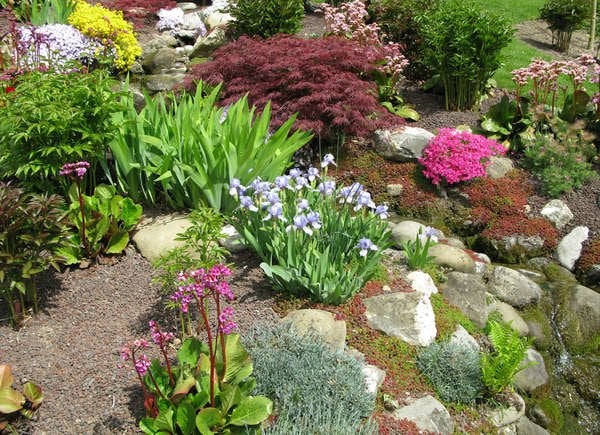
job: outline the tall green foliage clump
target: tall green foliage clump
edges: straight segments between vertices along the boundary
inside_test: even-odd
[[[540,10],[540,18],[547,22],[549,28],[552,32],[553,44],[559,51],[568,52],[573,32],[583,27],[591,15],[591,2],[588,0],[547,0]]]
[[[268,38],[280,33],[291,34],[295,33],[300,29],[302,20],[304,16],[304,0],[236,0],[230,4],[227,10],[235,19],[233,23],[233,31],[236,38],[242,35],[255,36],[259,36],[264,38]]]
[[[485,90],[489,80],[501,64],[500,52],[511,40],[513,31],[507,20],[483,10],[468,1],[449,0],[441,3],[439,7],[418,17],[417,22],[420,28],[421,40],[424,64],[438,75],[445,92],[446,109],[451,110],[462,110],[471,109],[478,101]]]

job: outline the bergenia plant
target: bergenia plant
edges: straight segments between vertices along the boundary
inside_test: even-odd
[[[428,255],[428,253],[430,246],[437,244],[441,233],[435,228],[427,226],[423,232],[423,228],[419,228],[418,234],[414,241],[409,240],[401,244],[406,257],[408,266],[412,270],[422,270],[431,264],[433,258]]]
[[[196,337],[187,338],[176,352],[176,365],[170,360],[169,352],[175,334],[162,331],[154,320],[149,322],[152,340],[159,348],[164,364],[158,359],[151,361],[143,352],[148,346],[147,340],[139,339],[125,345],[121,351],[121,359],[131,362],[141,384],[147,416],[140,421],[140,428],[147,434],[169,433],[174,434],[193,434],[232,433],[241,428],[255,430],[272,413],[272,402],[267,397],[250,395],[256,384],[251,376],[253,368],[250,358],[240,342],[240,335],[232,332],[236,329],[233,307],[223,305],[233,300],[234,295],[227,281],[232,271],[221,263],[207,270],[201,269],[179,274],[179,289],[171,297],[185,314],[195,308],[198,320],[197,333],[205,332],[207,339],[206,344]],[[209,305],[214,308],[212,319],[209,310]]]
[[[81,162],[67,163],[63,165],[59,173],[59,175],[65,176],[72,180],[76,189],[76,194],[78,201],[79,210],[81,218],[80,234],[81,242],[86,253],[91,258],[91,250],[87,239],[86,232],[85,207],[84,196],[81,187],[81,183],[86,173],[90,166],[89,162],[85,161],[79,161]]]
[[[376,205],[371,196],[360,183],[355,183],[350,186],[336,186],[335,181],[327,176],[327,166],[335,163],[332,155],[326,155],[321,164],[322,171],[313,167],[304,172],[294,168],[286,175],[278,176],[273,183],[257,179],[245,187],[237,180],[232,180],[230,193],[238,199],[238,207],[234,213],[233,224],[251,248],[255,250],[263,261],[261,267],[277,289],[300,295],[307,295],[316,300],[334,304],[342,303],[359,291],[375,272],[380,260],[382,251],[391,245],[388,227],[385,220],[388,216],[386,205]]]

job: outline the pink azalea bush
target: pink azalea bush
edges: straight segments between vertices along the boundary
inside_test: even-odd
[[[490,156],[503,155],[506,151],[504,147],[496,141],[483,136],[450,128],[442,128],[436,137],[432,139],[423,151],[423,156],[419,161],[424,168],[422,173],[435,184],[438,185],[442,182],[452,184],[473,179],[479,177],[485,176],[485,170],[489,163]]]

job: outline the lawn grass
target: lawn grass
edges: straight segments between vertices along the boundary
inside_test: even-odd
[[[545,2],[545,0],[529,0],[517,2],[510,0],[472,0],[475,4],[486,10],[505,16],[512,25],[528,20],[538,19],[539,15],[539,10]]]

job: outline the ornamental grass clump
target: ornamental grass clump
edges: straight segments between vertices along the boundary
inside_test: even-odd
[[[489,164],[491,156],[502,155],[506,152],[504,147],[496,141],[465,131],[461,131],[450,128],[442,128],[423,150],[423,156],[419,161],[424,168],[422,173],[436,185],[445,184],[454,184],[486,175],[486,168]]]
[[[358,183],[345,187],[338,187],[334,181],[313,166],[305,172],[293,168],[289,174],[277,177],[274,182],[266,182],[258,178],[245,187],[236,178],[230,181],[230,192],[239,202],[232,222],[248,244],[262,259],[261,267],[276,289],[294,294],[307,295],[315,300],[331,304],[341,304],[360,290],[376,271],[381,258],[381,252],[391,245],[389,228],[384,220],[388,217],[386,204],[377,206],[362,185]],[[333,163],[333,155],[327,154],[320,165],[324,168]]]
[[[198,320],[197,335],[204,331],[207,337],[206,344],[194,336],[184,340],[176,353],[176,362],[168,355],[175,337],[173,333],[162,331],[156,322],[151,320],[149,324],[152,339],[159,349],[164,365],[157,359],[151,361],[144,352],[150,345],[145,339],[138,339],[123,346],[121,353],[122,360],[131,362],[141,384],[147,416],[139,421],[140,429],[147,434],[167,433],[182,434],[236,433],[243,430],[255,432],[272,411],[272,402],[267,397],[250,395],[257,384],[252,376],[253,366],[249,355],[241,343],[239,334],[232,333],[237,327],[233,317],[233,307],[223,305],[235,298],[227,280],[232,273],[226,266],[219,264],[209,269],[201,269],[179,274],[179,288],[171,297],[184,314],[195,306]],[[214,318],[210,319],[209,305],[214,307]]]
[[[450,0],[442,2],[438,7],[418,17],[417,22],[420,28],[420,35],[422,39],[423,59],[424,64],[438,75],[445,92],[446,110],[467,110],[473,107],[484,93],[489,80],[501,65],[501,50],[511,41],[513,30],[506,19],[489,13],[469,1]]]

